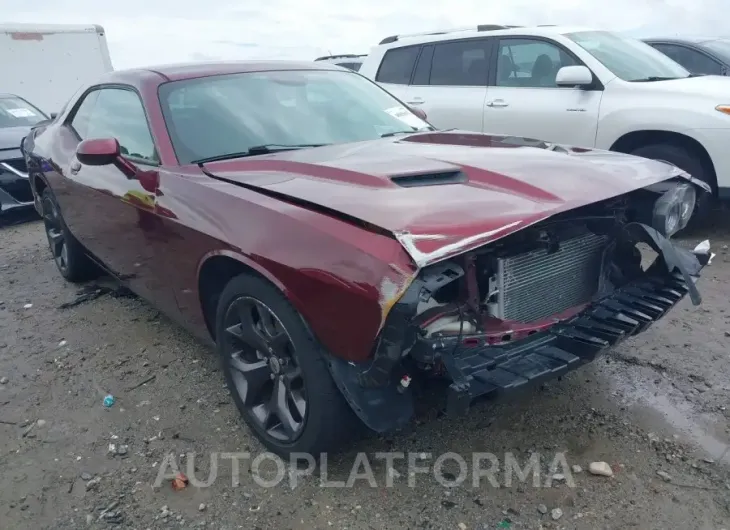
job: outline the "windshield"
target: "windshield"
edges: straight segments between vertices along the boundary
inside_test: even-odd
[[[706,41],[702,43],[702,46],[713,52],[721,59],[727,63],[730,63],[730,39],[718,39],[716,40]]]
[[[23,127],[32,126],[48,118],[44,113],[20,97],[12,96],[0,96],[0,128]]]
[[[591,54],[616,76],[625,81],[639,81],[684,78],[689,76],[689,72],[668,57],[644,42],[610,32],[598,31],[578,32],[565,35]]]
[[[271,145],[276,147],[334,144],[378,139],[384,135],[432,129],[429,124],[418,117],[383,89],[356,73],[344,71],[298,70],[243,73],[169,82],[160,87],[159,95],[164,117],[180,164],[245,152],[254,147]]]

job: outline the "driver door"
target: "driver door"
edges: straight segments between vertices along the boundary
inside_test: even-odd
[[[64,173],[63,193],[57,197],[65,220],[71,231],[91,253],[141,296],[148,297],[155,290],[154,279],[157,275],[154,258],[153,229],[158,225],[155,212],[155,193],[145,190],[137,179],[130,178],[114,165],[98,166],[86,166],[80,163],[74,154],[70,154]],[[64,128],[64,147],[67,152],[74,153],[80,141],[92,138],[116,138],[120,143],[122,156],[142,171],[157,171],[159,164],[157,154],[141,99],[136,91],[130,87],[102,87],[93,90],[86,95]]]

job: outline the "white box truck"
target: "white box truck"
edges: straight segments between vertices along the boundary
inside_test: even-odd
[[[59,25],[19,24],[0,24],[0,71],[4,72],[0,78],[0,93],[8,93],[22,97],[48,114],[58,112],[72,95],[86,82],[94,79],[103,73],[113,70],[104,29],[98,25]]]

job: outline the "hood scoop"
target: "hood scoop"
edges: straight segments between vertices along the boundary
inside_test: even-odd
[[[466,174],[461,171],[443,171],[439,172],[435,172],[414,174],[391,176],[391,181],[397,185],[404,188],[434,186],[463,183],[468,181]]]

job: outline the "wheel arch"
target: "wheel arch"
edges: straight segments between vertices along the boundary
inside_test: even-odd
[[[31,180],[34,189],[39,197],[43,192],[43,190],[49,186],[47,180],[42,174],[36,173],[32,175]]]
[[[614,141],[609,150],[625,153],[630,153],[636,149],[650,145],[659,144],[665,144],[681,147],[700,159],[702,165],[705,169],[709,178],[708,184],[712,187],[713,193],[717,194],[717,177],[713,161],[709,154],[701,142],[690,136],[684,133],[657,129],[649,129],[632,131],[624,134]]]
[[[220,295],[227,284],[231,279],[241,274],[248,274],[266,281],[281,291],[301,315],[302,303],[278,278],[260,264],[244,255],[228,250],[216,250],[205,255],[201,261],[197,273],[197,284],[199,301],[205,324],[211,337],[215,342],[215,313]]]

